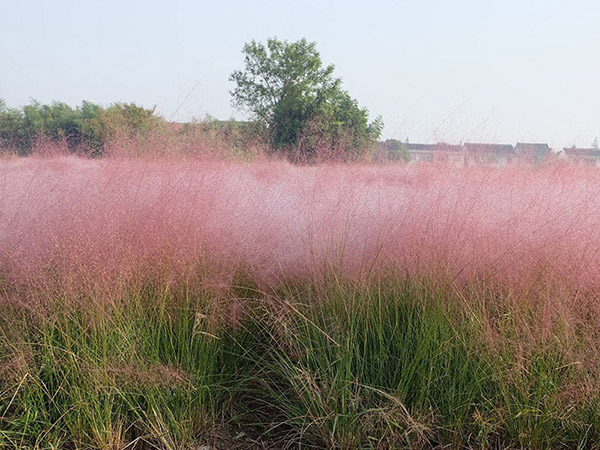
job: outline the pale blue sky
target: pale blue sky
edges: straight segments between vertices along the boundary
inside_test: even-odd
[[[165,118],[181,121],[210,114],[219,118],[244,117],[230,106],[228,75],[242,66],[241,48],[246,41],[271,37],[293,40],[303,37],[315,41],[325,63],[333,63],[347,90],[374,115],[382,115],[385,123],[384,137],[409,138],[411,142],[460,141],[487,141],[491,142],[544,141],[557,148],[575,143],[586,147],[600,132],[600,1],[559,0],[351,1],[190,1],[0,0],[0,96],[11,106],[21,106],[33,98],[46,102],[59,99],[75,106],[85,99],[106,105],[114,101],[136,102],[148,106],[156,105]],[[176,109],[191,90],[189,97],[174,116]]]

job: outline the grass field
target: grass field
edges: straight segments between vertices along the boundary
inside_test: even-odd
[[[0,449],[99,449],[298,448],[351,449],[434,448],[598,448],[600,444],[600,304],[598,300],[600,281],[600,171],[557,164],[549,167],[455,168],[430,165],[344,165],[294,166],[274,160],[236,161],[195,159],[117,157],[93,160],[57,156],[0,159]]]

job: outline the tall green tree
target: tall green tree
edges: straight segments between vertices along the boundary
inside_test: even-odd
[[[359,106],[341,86],[341,79],[334,77],[334,65],[324,66],[315,43],[302,39],[296,42],[281,41],[272,37],[265,44],[254,41],[243,45],[244,69],[234,71],[229,79],[236,84],[231,92],[233,104],[247,110],[268,129],[272,147],[293,152],[300,150],[303,157],[312,158],[320,146],[344,148],[345,156],[358,155],[375,142],[381,131],[381,118],[369,123],[367,109]]]

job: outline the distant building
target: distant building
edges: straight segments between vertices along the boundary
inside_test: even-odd
[[[514,149],[515,157],[517,162],[536,165],[548,161],[552,156],[552,151],[547,143],[517,143]]]
[[[564,148],[563,150],[567,160],[575,163],[583,165],[596,167],[600,167],[600,149],[590,148],[580,148],[572,147],[570,148]]]
[[[410,159],[410,155],[405,144],[401,141],[396,139],[388,139],[385,141],[379,142],[375,148],[374,157],[375,161],[407,161]]]
[[[418,162],[418,161],[433,162],[433,158],[434,144],[429,144],[407,143],[406,147],[410,155],[411,161]]]
[[[453,145],[445,143],[429,144],[414,144],[408,143],[406,146],[411,158],[411,161],[418,161],[444,163],[459,166],[464,165],[464,157],[463,150],[461,145]]]
[[[547,143],[518,143],[514,146],[509,144],[467,143],[456,145],[444,143],[430,144],[406,143],[402,146],[409,152],[411,162],[423,162],[444,163],[456,166],[483,166],[502,167],[512,164],[538,165],[557,157]],[[598,159],[598,166],[600,166],[600,149],[595,154]],[[580,149],[587,152],[591,149]],[[588,155],[588,159],[592,156]]]
[[[463,145],[465,161],[465,165],[469,166],[478,165],[484,165],[498,167],[503,167],[515,161],[516,157],[514,147],[509,144],[495,144],[473,143],[465,143]]]

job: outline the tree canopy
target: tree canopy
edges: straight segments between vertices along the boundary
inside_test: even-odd
[[[333,75],[334,65],[324,66],[315,43],[302,39],[296,42],[281,41],[272,37],[265,44],[254,41],[243,45],[244,69],[234,71],[229,79],[236,84],[231,92],[233,105],[246,109],[268,129],[271,145],[274,149],[292,152],[306,158],[312,158],[320,148],[333,149],[346,158],[360,155],[376,141],[382,129],[381,118],[369,123],[367,109],[359,107],[358,103],[341,87],[341,80]]]

